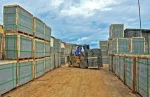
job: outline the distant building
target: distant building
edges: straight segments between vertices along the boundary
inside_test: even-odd
[[[145,50],[146,54],[150,54],[150,29],[141,29],[142,33],[142,36],[140,36],[141,34],[140,33],[140,29],[135,29],[129,28],[131,29],[128,28],[124,30],[124,36],[125,38],[136,37],[144,37],[145,39],[145,46],[146,44]]]

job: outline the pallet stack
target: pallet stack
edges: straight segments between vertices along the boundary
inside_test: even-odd
[[[150,80],[149,81],[150,75],[150,68],[149,64],[150,60],[150,56],[148,55],[142,55],[126,54],[119,55],[115,54],[117,55],[112,56],[111,61],[110,63],[112,67],[111,68],[112,70],[121,81],[126,85],[135,93],[137,93],[143,97],[149,97],[150,95],[149,93],[150,89],[150,84],[149,86]]]
[[[145,52],[145,38],[141,37],[140,37],[124,38],[123,33],[124,33],[123,31],[124,29],[123,28],[125,27],[121,27],[124,25],[120,24],[120,29],[117,23],[116,25],[114,24],[113,23],[110,27],[111,33],[109,37],[111,38],[109,38],[108,47],[108,51],[109,49],[108,53],[111,54],[144,54]],[[118,32],[120,34],[115,34]],[[117,25],[118,27],[115,26]],[[122,30],[120,30],[121,28]],[[116,27],[113,27],[114,26]]]
[[[108,64],[108,41],[99,41],[99,45],[101,50],[102,58],[103,62],[102,60],[103,64]]]
[[[116,32],[118,28],[114,29],[110,29],[112,33],[110,37],[109,38],[108,48],[109,56],[109,70],[115,73],[124,83],[126,85],[134,92],[139,94],[144,97],[148,97],[150,96],[149,93],[150,89],[149,80],[148,80],[150,75],[149,70],[149,60],[150,56],[144,55],[145,53],[145,38],[141,37],[126,37],[126,39],[123,35],[124,32],[123,31],[119,34],[117,35],[113,35],[113,33],[118,33]],[[113,23],[110,28],[114,25]],[[123,36],[121,38],[119,35]],[[124,28],[122,27],[119,28],[122,29],[120,28]],[[119,37],[115,37],[118,36],[119,36]]]
[[[0,81],[0,94],[4,93],[16,87],[24,84],[34,79],[34,72],[33,66],[34,68],[33,61],[33,42],[34,38],[33,29],[33,15],[21,7],[17,5],[10,5],[4,7],[3,15],[4,33],[4,41],[2,41],[4,48],[3,53],[5,60],[0,62],[1,65],[0,70],[1,74],[5,74],[2,76],[2,75],[0,76],[3,80]]]
[[[63,41],[61,44],[61,64],[63,65],[67,63],[67,56],[66,56],[64,51],[65,49],[65,45]]]
[[[3,49],[4,60],[0,62],[1,66],[0,67],[0,72],[5,75],[0,75],[0,76],[3,80],[0,81],[0,95],[14,88],[24,84],[42,75],[46,72],[50,71],[50,44],[51,32],[51,28],[41,21],[33,16],[33,15],[20,6],[18,5],[7,5],[9,6],[4,6],[3,15],[4,38],[4,41],[2,41],[4,48]]]
[[[140,29],[128,29],[128,28],[124,30],[124,37],[128,38],[135,37],[141,37],[142,34],[142,37],[146,38],[145,39],[145,54],[149,54],[150,52],[150,29],[141,29],[141,33],[142,32],[140,35]]]
[[[99,67],[97,68],[102,67],[103,67],[102,60],[101,50],[99,49],[91,49],[88,53],[88,68],[92,68],[90,67],[94,68],[92,67]]]
[[[51,28],[48,26],[43,22],[39,19],[35,17],[33,19],[33,25],[34,41],[33,45],[34,53],[34,60],[35,68],[34,66],[35,70],[35,76],[34,74],[35,78],[36,78],[43,75],[46,72],[50,71],[51,68],[50,63],[50,48],[51,32]]]
[[[0,95],[9,91],[12,89],[24,84],[30,81],[43,75],[47,72],[51,70],[61,66],[61,40],[55,38],[51,36],[51,28],[39,19],[35,17],[30,13],[20,6],[18,5],[7,5],[9,6],[4,6],[3,21],[4,27],[4,35],[2,34],[0,37],[0,57],[1,59],[3,53],[4,60],[0,62]],[[1,25],[0,28],[0,33],[3,33],[2,27]],[[4,37],[4,42],[3,39],[3,35]],[[3,46],[3,50],[2,52],[2,48]]]
[[[21,7],[17,5],[7,5],[9,6],[4,6],[3,22],[4,26],[4,31],[5,37],[4,46],[5,60],[10,60],[6,63],[10,62],[15,64],[12,66],[13,69],[16,68],[16,78],[15,82],[16,86],[19,86],[28,82],[34,79],[34,72],[31,72],[35,70],[34,69],[33,59],[34,55],[33,50],[34,52],[33,45],[34,41],[33,24],[33,15]],[[14,86],[15,88],[15,85]]]
[[[53,69],[57,68],[61,66],[61,40],[54,37],[53,37],[50,39],[54,42],[51,44],[52,48],[51,50],[52,62],[52,69]]]

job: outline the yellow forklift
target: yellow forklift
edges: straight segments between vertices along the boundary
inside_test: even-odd
[[[82,48],[86,47],[84,46],[86,45],[82,46],[84,45],[72,45],[71,48],[71,52],[69,58],[69,62],[68,66],[71,67],[71,66],[75,67],[84,68],[88,68],[87,59],[84,54],[85,54],[85,50],[84,49],[84,53],[83,55]],[[77,47],[80,47],[81,51],[81,54],[78,56],[75,55],[75,51]]]

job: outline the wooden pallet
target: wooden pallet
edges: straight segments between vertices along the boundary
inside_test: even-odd
[[[17,61],[22,60],[29,60],[34,58],[32,57],[28,58],[5,58],[5,60],[19,60]]]
[[[34,67],[33,65],[34,68],[33,69],[34,73],[33,74],[35,79],[40,77],[41,76],[45,75],[43,74],[38,77],[36,73],[37,73],[36,66],[36,62],[39,61],[44,61],[43,68],[45,68],[45,60],[44,62],[45,58],[43,57],[42,59],[42,57],[38,59],[34,59],[33,63]],[[43,71],[45,74],[45,69]]]
[[[9,34],[13,33],[16,34],[20,34],[32,37],[34,37],[34,35],[29,33],[18,30],[5,30],[4,33],[5,35],[11,33]]]

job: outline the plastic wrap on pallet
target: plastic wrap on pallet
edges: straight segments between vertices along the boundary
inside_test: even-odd
[[[34,19],[34,33],[35,37],[42,38],[40,39],[45,39],[45,35],[44,26],[45,25],[44,22],[43,22],[39,19],[35,17],[34,17],[33,21]]]
[[[5,47],[6,55],[6,59],[9,58],[7,59],[11,58],[15,59],[20,58],[28,58],[33,57],[33,38],[31,37],[20,34],[6,34],[5,39]]]
[[[88,55],[94,57],[101,57],[101,50],[99,49],[91,49]]]
[[[129,86],[132,90],[133,85],[132,87],[133,83],[133,77],[132,79],[133,73],[132,75],[133,67],[133,58],[131,57],[132,58],[128,57],[126,58],[125,59],[125,69],[126,67],[125,72],[125,81],[128,87]]]
[[[88,59],[88,66],[91,67],[99,67],[97,66],[102,67],[102,63],[101,65],[102,61],[103,60],[99,57],[94,58]]]
[[[88,58],[89,56],[88,63],[89,67],[99,67],[97,66],[102,67],[103,66],[102,61],[101,50],[99,49],[91,49],[88,53]]]
[[[37,78],[41,76],[46,72],[43,71],[45,70],[44,67],[45,62],[43,57],[42,59],[35,59],[35,72],[36,70],[35,74],[35,78]]]
[[[18,5],[7,5],[9,6],[4,6],[3,19],[4,19],[3,23],[4,25],[4,30],[16,30],[26,33],[33,35],[33,15],[28,12],[24,9]]]
[[[124,56],[119,56],[119,77],[120,77],[123,82],[124,80]]]
[[[149,62],[150,64],[150,59],[148,58],[142,59],[144,58],[138,58],[137,63],[138,63],[137,66],[137,76],[136,74],[137,78],[136,80],[137,84],[136,82],[137,86],[136,84],[137,88],[137,91],[141,96],[146,97],[150,97],[149,90],[150,92],[150,79],[149,81],[150,77],[150,69]]]
[[[35,55],[35,58],[42,57],[44,57],[45,56],[44,45],[45,44],[44,41],[36,39],[35,42],[35,53],[34,51]]]
[[[22,85],[32,80],[33,80],[33,60],[22,60],[24,61],[19,61],[18,64],[17,68],[18,72],[17,80],[18,84],[18,86]]]
[[[51,67],[51,62],[50,57],[46,57],[45,60],[45,72],[46,72],[50,71]]]
[[[1,61],[0,64],[0,95],[7,92],[16,87],[16,61]]]
[[[122,24],[111,24],[109,32],[109,38],[123,38],[124,36],[124,25]]]
[[[49,26],[45,25],[45,40],[50,41],[51,39],[51,28]]]
[[[131,39],[131,45],[132,49],[131,47],[131,53],[134,54],[144,54],[145,52],[145,38],[140,37],[138,38],[134,38],[136,37],[132,38]]]

